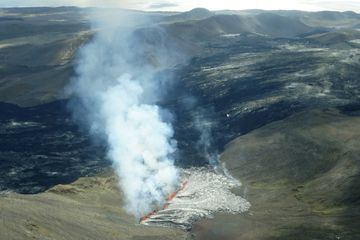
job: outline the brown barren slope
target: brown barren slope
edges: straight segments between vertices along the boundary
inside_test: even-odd
[[[97,239],[108,240],[112,239],[155,240],[167,240],[186,239],[187,233],[177,229],[148,227],[138,224],[136,220],[125,212],[122,207],[122,201],[121,194],[116,186],[116,179],[112,175],[104,174],[103,176],[82,178],[70,185],[59,185],[44,193],[33,195],[23,195],[12,193],[4,193],[0,194],[0,239],[8,240],[17,239],[46,239],[67,240],[74,239],[79,240],[84,239]]]

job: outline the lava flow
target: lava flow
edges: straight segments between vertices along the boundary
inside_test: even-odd
[[[140,219],[140,223],[146,225],[169,227],[176,227],[187,231],[191,229],[193,224],[198,220],[213,216],[214,213],[219,212],[237,214],[247,211],[250,207],[250,203],[241,197],[234,194],[231,190],[234,188],[241,188],[241,183],[223,171],[218,171],[207,168],[192,168],[190,169],[182,169],[181,175],[182,179],[186,179],[179,188],[178,190],[169,195],[162,209],[156,210]]]
[[[171,201],[175,198],[177,194],[185,188],[188,182],[186,181],[184,181],[181,185],[179,189],[173,192],[167,197],[166,202],[160,210],[155,210],[150,213],[146,215],[141,218],[140,219],[140,224],[147,220],[152,216],[158,213],[159,211],[167,209],[171,203]]]

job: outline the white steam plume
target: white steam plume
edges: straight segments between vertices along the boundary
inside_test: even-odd
[[[201,109],[200,110],[193,118],[195,128],[199,133],[200,135],[196,146],[199,152],[201,153],[211,166],[216,167],[219,165],[219,155],[213,141],[212,132],[212,126],[214,123],[208,120],[203,113],[204,111],[205,110]]]
[[[178,185],[178,172],[174,164],[174,153],[176,149],[176,142],[173,138],[173,131],[168,112],[160,108],[157,104],[172,77],[158,73],[167,68],[179,62],[178,52],[167,45],[166,34],[159,28],[151,24],[151,20],[140,13],[130,14],[124,11],[107,11],[96,16],[97,21],[92,24],[96,33],[93,39],[80,50],[76,71],[77,75],[70,87],[71,93],[81,102],[74,110],[76,117],[85,119],[89,126],[92,134],[96,137],[101,137],[106,140],[108,147],[108,156],[113,162],[114,167],[120,179],[120,184],[126,198],[126,210],[138,218],[148,213],[157,205],[163,204],[167,195]]]
[[[213,139],[213,128],[218,124],[215,118],[210,116],[213,112],[213,108],[208,108],[206,109],[199,106],[198,100],[194,96],[185,95],[182,100],[181,104],[185,107],[186,110],[190,112],[191,116],[191,121],[193,125],[193,129],[199,134],[195,147],[198,152],[202,155],[210,166],[217,168],[220,163],[218,151],[216,147],[215,143]]]

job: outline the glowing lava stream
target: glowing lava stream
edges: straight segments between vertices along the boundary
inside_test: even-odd
[[[176,191],[170,194],[167,199],[165,204],[164,204],[162,209],[160,210],[156,210],[148,214],[140,219],[140,224],[141,224],[150,218],[151,216],[156,215],[156,213],[162,210],[164,210],[168,208],[171,203],[171,201],[175,198],[177,194],[185,188],[188,182],[186,181],[184,181],[181,185],[181,187]]]
[[[225,170],[219,171],[207,168],[193,168],[191,169],[181,170],[184,181],[179,189],[170,195],[161,210],[154,211],[141,219],[139,223],[146,225],[170,227],[176,227],[186,230],[190,230],[194,222],[203,218],[210,217],[217,212],[222,212],[234,214],[242,213],[248,210],[251,206],[249,202],[240,196],[236,195],[230,190],[241,187],[241,183],[229,175],[227,175]]]

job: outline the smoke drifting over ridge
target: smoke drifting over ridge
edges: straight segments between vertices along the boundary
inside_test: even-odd
[[[200,109],[200,111],[194,117],[193,115],[193,120],[195,128],[199,133],[200,135],[196,146],[200,154],[202,154],[211,166],[216,167],[218,166],[220,162],[219,159],[219,155],[213,141],[212,132],[212,127],[213,123],[206,118],[205,110],[204,109]]]
[[[113,162],[114,167],[120,179],[120,183],[126,199],[126,210],[138,218],[149,212],[156,206],[163,204],[168,194],[175,189],[179,181],[178,171],[174,165],[174,154],[176,150],[176,142],[173,137],[174,132],[171,123],[171,114],[157,105],[166,89],[171,83],[171,76],[161,71],[176,64],[183,59],[174,46],[170,46],[165,31],[151,23],[151,19],[144,16],[140,13],[132,13],[121,11],[105,11],[94,15],[93,28],[96,32],[94,39],[80,50],[76,70],[77,76],[69,87],[70,91],[78,100],[74,108],[74,114],[76,118],[86,122],[93,136],[104,139],[108,146],[108,156]]]

